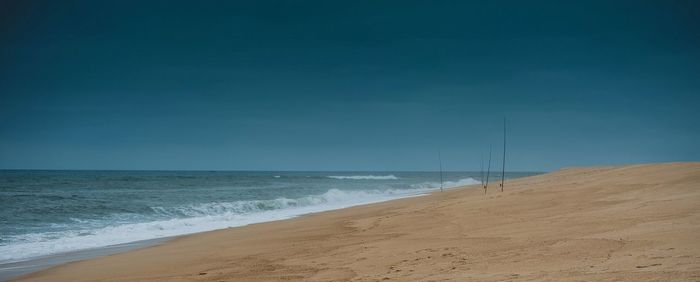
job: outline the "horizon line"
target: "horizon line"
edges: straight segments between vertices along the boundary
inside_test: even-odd
[[[146,172],[439,172],[439,170],[267,170],[245,169],[50,169],[28,168],[0,168],[0,171],[106,171],[104,172],[111,171],[135,172],[139,171]],[[443,172],[480,172],[477,170],[443,170]],[[506,171],[507,172],[522,172],[526,173],[533,172],[550,172],[548,171],[520,170]]]

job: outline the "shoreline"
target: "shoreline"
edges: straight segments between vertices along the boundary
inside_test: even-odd
[[[434,188],[434,190],[421,193],[404,195],[399,197],[377,202],[372,202],[340,208],[307,213],[293,216],[289,218],[259,222],[243,225],[192,233],[141,240],[119,244],[53,254],[0,264],[0,281],[9,281],[15,279],[58,266],[70,263],[75,262],[128,252],[135,250],[166,244],[171,241],[182,237],[193,236],[211,232],[215,232],[235,228],[241,228],[258,224],[271,223],[292,220],[299,218],[336,211],[378,204],[400,200],[425,196],[435,193],[440,193],[439,188]],[[445,191],[457,189],[463,189],[473,185],[460,186],[445,188]]]
[[[171,236],[169,237],[157,238],[101,247],[42,256],[28,259],[0,264],[0,281],[8,281],[26,275],[68,263],[105,256],[127,252],[133,250],[145,248],[159,245],[180,236]]]
[[[700,278],[700,242],[694,237],[700,230],[700,190],[700,163],[666,163],[610,167],[574,168],[506,181],[505,192],[500,193],[496,181],[486,196],[481,189],[451,189],[426,195],[309,214],[295,218],[181,236],[155,246],[64,264],[16,278],[31,281],[141,280],[369,280],[508,280],[512,279],[595,280],[690,280]]]

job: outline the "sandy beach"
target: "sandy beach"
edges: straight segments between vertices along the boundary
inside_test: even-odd
[[[508,181],[503,192],[499,191],[498,182],[491,183],[487,195],[477,186],[468,186],[423,196],[315,214],[288,220],[264,223],[180,237],[161,245],[67,264],[21,277],[21,281],[112,281],[135,280],[186,281],[276,281],[283,280],[316,281],[438,281],[567,280],[590,281],[594,280],[637,281],[700,280],[700,163],[668,163],[660,164],[564,169],[551,173]]]

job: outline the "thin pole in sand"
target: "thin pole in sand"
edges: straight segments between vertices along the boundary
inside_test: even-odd
[[[438,153],[439,163],[440,182],[440,187],[441,193],[443,190],[443,173],[442,168],[441,153],[439,149]]]
[[[480,179],[482,187],[483,187],[484,183],[484,160],[483,151],[481,154],[481,164],[480,175]]]
[[[486,195],[486,193],[489,181],[490,171],[492,151],[492,147],[490,144],[489,149],[489,158],[487,171],[486,178],[486,182],[484,186],[484,191]]]
[[[504,186],[505,163],[506,157],[506,120],[504,116],[503,125],[503,151],[502,170],[502,174],[500,188],[501,188],[501,192],[503,192]]]

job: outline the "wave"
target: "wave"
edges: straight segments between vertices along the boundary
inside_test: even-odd
[[[464,186],[478,184],[481,182],[473,178],[465,178],[455,181],[447,181],[443,182],[443,188],[451,188]],[[422,182],[424,183],[410,185],[411,187],[421,189],[429,189],[440,188],[440,182]]]
[[[393,175],[381,175],[377,176],[373,175],[352,175],[350,176],[327,176],[328,178],[345,180],[343,179],[354,180],[395,180],[399,178]]]
[[[139,241],[208,231],[263,222],[287,219],[305,214],[385,201],[399,198],[417,196],[435,190],[429,187],[415,187],[411,189],[353,190],[331,189],[322,194],[292,199],[280,198],[269,200],[261,200],[207,203],[170,207],[150,207],[158,219],[140,222],[126,222],[120,219],[105,227],[83,227],[79,229],[63,231],[34,233],[5,237],[6,241],[0,247],[0,262],[18,261],[35,257],[59,253],[102,247]]]

